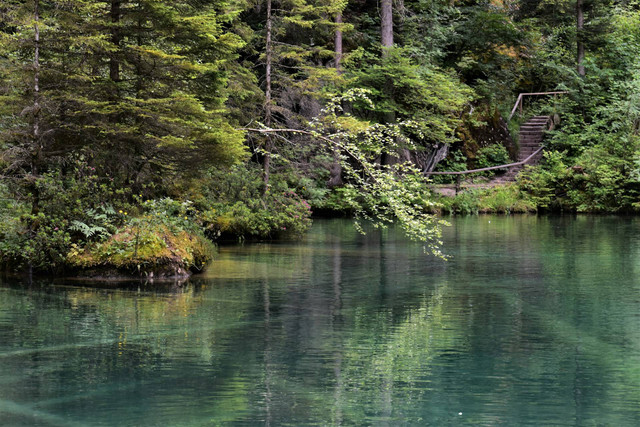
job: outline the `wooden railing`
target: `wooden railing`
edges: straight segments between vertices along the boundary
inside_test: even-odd
[[[541,146],[524,160],[518,162],[483,168],[462,171],[440,172],[422,172],[426,175],[454,175],[458,176],[458,180],[456,184],[458,186],[460,182],[460,175],[482,172],[500,169],[506,169],[527,164],[528,162],[542,151],[544,147]],[[567,94],[567,91],[556,91],[552,92],[521,93],[519,95],[509,117],[510,121],[518,108],[520,108],[520,113],[522,114],[523,107],[522,103],[525,96],[538,96]],[[547,131],[553,128],[553,119],[547,121],[548,125]]]
[[[544,147],[540,146],[539,148],[526,158],[522,161],[506,164],[483,168],[468,170],[461,171],[441,172],[422,172],[426,175],[459,175],[457,176],[468,174],[488,171],[500,169],[507,169],[513,167],[521,166],[526,164],[533,158],[542,151]],[[545,131],[552,130],[554,126],[552,118],[548,119]]]
[[[425,175],[461,175],[479,172],[489,171],[491,170],[502,169],[519,166],[526,164],[528,161],[541,152],[544,147],[541,147],[525,159],[519,162],[512,163],[489,167],[477,169],[460,171],[444,172],[424,172]]]
[[[523,112],[523,98],[526,96],[537,96],[552,95],[567,94],[567,91],[556,91],[554,92],[549,92],[527,93],[520,93],[512,110],[509,116],[508,121],[512,118],[519,107],[521,116]]]

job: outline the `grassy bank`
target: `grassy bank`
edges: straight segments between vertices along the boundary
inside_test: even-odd
[[[507,184],[507,185],[484,189],[480,189],[466,190],[451,197],[440,195],[436,195],[436,201],[439,207],[433,213],[446,214],[459,214],[498,213],[502,214],[519,213],[532,213],[538,210],[535,200],[529,195],[521,190],[517,184]]]

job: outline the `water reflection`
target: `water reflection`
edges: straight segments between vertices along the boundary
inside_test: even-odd
[[[83,287],[72,282],[25,285],[15,281],[2,283],[0,294],[0,425],[194,425],[225,424],[420,425],[573,424],[636,425],[640,422],[640,334],[638,266],[640,221],[628,217],[458,217],[445,232],[445,245],[452,258],[448,263],[424,256],[421,246],[408,242],[393,229],[359,236],[346,221],[318,221],[305,241],[296,242],[223,247],[208,273],[178,287],[135,286],[125,290]]]

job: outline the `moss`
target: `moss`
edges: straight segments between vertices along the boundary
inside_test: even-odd
[[[204,236],[175,227],[142,219],[135,219],[125,226],[119,229],[114,235],[102,242],[90,244],[83,247],[74,245],[67,256],[67,260],[70,265],[90,275],[99,274],[106,271],[116,271],[122,273],[161,276],[181,276],[188,275],[190,271],[199,271],[212,259],[213,251],[213,244],[207,240]]]

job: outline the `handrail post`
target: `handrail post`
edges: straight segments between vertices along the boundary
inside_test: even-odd
[[[558,94],[565,94],[570,92],[564,91],[556,91],[554,92],[548,92],[526,93],[520,93],[509,116],[508,121],[510,121],[515,113],[519,109],[521,117],[523,115],[523,102],[524,96],[533,96],[550,95],[554,95],[554,99]]]
[[[525,98],[521,97],[520,98],[519,108],[520,114],[521,119],[523,115],[523,99]]]

